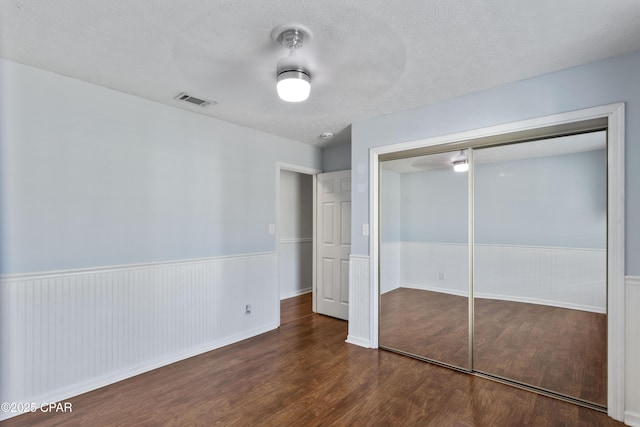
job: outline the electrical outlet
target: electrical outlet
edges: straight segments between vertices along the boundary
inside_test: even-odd
[[[252,310],[251,304],[246,304],[245,309],[245,314],[247,315],[251,314],[251,310]]]
[[[446,278],[446,276],[444,272],[439,272],[439,279],[441,280],[445,280]]]

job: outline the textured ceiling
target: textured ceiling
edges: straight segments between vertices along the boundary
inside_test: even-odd
[[[640,49],[640,0],[407,0],[279,1],[237,0],[72,0],[38,1],[0,0],[0,56],[8,59],[295,140],[320,146],[328,144],[319,138],[322,132],[334,132],[334,144],[350,140],[350,124],[361,120]],[[311,96],[305,103],[289,104],[278,99],[275,89],[275,65],[288,52],[269,38],[272,27],[295,22],[311,28],[313,39],[297,52],[309,62],[313,79]],[[180,91],[219,103],[203,108],[173,100]]]

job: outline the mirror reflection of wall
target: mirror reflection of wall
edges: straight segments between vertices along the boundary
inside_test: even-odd
[[[381,162],[380,181],[380,345],[448,364],[512,380],[606,406],[606,131],[601,131],[523,143],[473,149],[474,254],[473,367],[468,362],[469,223],[468,200],[469,177],[467,173],[456,173],[450,165],[461,155],[459,151]]]

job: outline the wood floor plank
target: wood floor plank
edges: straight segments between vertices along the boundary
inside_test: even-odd
[[[381,345],[436,360],[469,370],[468,302],[465,297],[425,291],[416,289],[401,288],[381,295],[380,325],[379,338]]]
[[[606,315],[582,311],[536,304],[476,298],[475,302],[474,343],[474,370],[535,386],[604,406],[607,402],[607,328]],[[400,288],[384,294],[381,299],[380,344],[389,347],[462,367],[467,367],[468,330],[467,297],[414,289]]]
[[[71,399],[73,413],[44,414],[39,412],[23,415],[0,423],[3,427],[24,426],[215,426],[333,425],[338,426],[506,426],[525,425],[548,426],[624,426],[602,413],[388,352],[362,348],[346,343],[347,322],[315,314],[284,323],[277,330],[140,375]]]
[[[299,320],[313,314],[312,309],[312,293],[308,293],[295,297],[286,299],[281,301],[281,324],[287,323],[295,320]]]

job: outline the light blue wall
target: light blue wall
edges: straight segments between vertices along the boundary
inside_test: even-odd
[[[320,149],[33,68],[2,60],[1,160],[2,172],[2,249],[0,273],[17,273],[159,261],[270,251],[276,251],[275,237],[268,233],[269,224],[276,224],[275,191],[277,161],[313,168],[321,168]]]
[[[475,241],[479,244],[542,246],[604,249],[606,242],[606,154],[604,149],[590,152],[496,163],[475,164]],[[443,243],[468,243],[468,182],[466,173],[457,173],[450,168],[401,174],[401,184],[395,186],[387,176],[400,176],[396,173],[384,171],[381,182],[381,240],[388,240],[400,230],[400,240]],[[388,192],[399,192],[398,201]],[[396,223],[390,219],[396,216]]]
[[[475,195],[475,241],[479,244],[492,244],[606,249],[606,150],[590,152],[499,163],[481,164],[477,166],[474,185]]]
[[[325,147],[322,150],[322,164],[323,172],[329,172],[347,170],[351,169],[351,143],[342,144]]]
[[[380,237],[380,241],[396,242],[401,240],[401,223],[402,225],[401,214],[402,178],[401,174],[393,171],[382,169],[380,181],[380,226],[381,230]]]
[[[452,243],[464,243],[468,241],[468,178],[466,173],[457,173],[449,168],[423,172],[406,173],[402,175],[401,215],[401,241],[441,242]]]
[[[368,171],[369,149],[373,147],[437,136],[612,103],[626,102],[626,208],[626,274],[640,275],[640,169],[633,166],[640,158],[640,86],[638,78],[640,71],[640,51],[525,80],[416,108],[354,123],[352,129],[352,176],[353,180],[352,211],[352,255],[368,255],[368,238],[358,233],[362,224],[369,223],[368,206]]]

